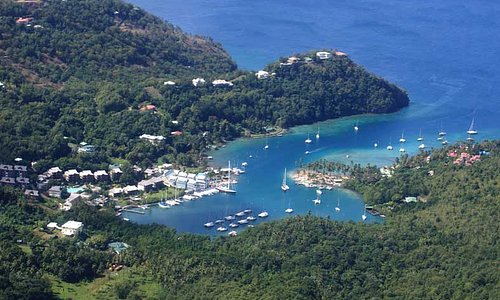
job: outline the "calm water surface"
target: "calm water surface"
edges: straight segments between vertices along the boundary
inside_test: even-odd
[[[371,71],[407,89],[412,101],[410,107],[391,115],[353,117],[293,128],[288,135],[269,139],[270,150],[264,150],[265,140],[239,140],[214,153],[214,164],[225,165],[229,159],[235,163],[248,162],[247,173],[239,177],[236,195],[217,195],[190,202],[169,210],[151,209],[144,215],[126,215],[133,221],[140,223],[159,223],[174,227],[179,231],[212,234],[216,231],[203,228],[203,223],[249,208],[256,213],[266,209],[270,215],[269,220],[287,217],[284,211],[289,205],[295,209],[294,214],[312,214],[339,220],[360,221],[364,204],[358,195],[344,190],[324,191],[321,205],[314,205],[315,191],[291,184],[291,190],[285,194],[279,188],[285,167],[289,170],[295,169],[298,163],[324,158],[350,163],[390,164],[399,153],[398,141],[403,131],[408,141],[404,147],[410,154],[416,152],[419,144],[415,139],[421,132],[428,147],[440,147],[440,142],[435,139],[440,128],[448,132],[449,143],[466,138],[465,132],[474,116],[480,139],[499,138],[500,88],[500,18],[500,3],[493,1],[389,1],[385,0],[313,1],[298,0],[294,1],[188,0],[133,0],[132,2],[182,28],[189,33],[209,36],[224,46],[242,69],[257,70],[280,57],[313,49],[335,48],[348,53],[351,58]],[[339,198],[342,210],[339,214],[333,211]],[[309,133],[314,143],[308,146],[304,141]],[[319,141],[313,138],[319,125],[321,134]],[[391,152],[384,149],[391,141],[395,150]],[[356,134],[352,128],[357,122],[361,128]],[[368,222],[381,221],[368,215]],[[380,145],[376,150],[372,145],[376,142]]]

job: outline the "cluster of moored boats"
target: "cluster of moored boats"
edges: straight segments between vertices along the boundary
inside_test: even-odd
[[[186,201],[190,201],[195,200],[202,197],[212,195],[220,192],[219,191],[218,189],[212,188],[213,189],[208,189],[203,191],[197,192],[192,193],[194,194],[188,195],[184,195],[184,196],[180,198],[174,197],[174,199],[168,200],[163,200],[158,203],[159,208],[171,208],[171,207],[179,205]]]
[[[249,223],[257,220],[257,217],[252,215],[252,210],[246,208],[245,210],[226,216],[223,218],[208,222],[204,224],[204,228],[205,227],[210,229],[216,227],[217,232],[225,232],[231,229],[237,228],[241,226],[247,225],[247,227],[253,227],[253,225]],[[268,211],[263,211],[257,215],[260,218],[265,218],[269,216]],[[238,233],[235,231],[230,231],[228,234],[232,237]]]

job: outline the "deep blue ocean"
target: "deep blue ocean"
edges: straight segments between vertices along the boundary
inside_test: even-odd
[[[426,147],[441,147],[441,142],[436,140],[438,131],[446,130],[449,143],[467,138],[465,133],[474,117],[476,129],[480,132],[475,139],[491,139],[500,137],[500,2],[475,0],[410,1],[372,0],[329,1],[237,0],[132,0],[131,2],[193,34],[208,36],[221,43],[241,69],[258,70],[279,58],[314,49],[337,49],[347,53],[356,62],[368,70],[397,84],[409,92],[411,105],[396,114],[352,117],[293,128],[288,135],[269,139],[269,149],[264,151],[265,139],[240,139],[213,153],[215,165],[225,165],[229,159],[234,163],[248,162],[247,173],[238,177],[237,195],[217,195],[186,203],[171,209],[152,208],[144,215],[126,214],[132,221],[140,223],[158,223],[173,227],[182,232],[214,234],[214,229],[208,230],[203,227],[204,223],[249,208],[256,213],[266,209],[270,215],[265,221],[278,219],[289,216],[283,211],[290,205],[295,211],[293,215],[308,213],[337,220],[361,221],[364,205],[362,199],[353,192],[344,190],[324,191],[321,205],[314,205],[315,190],[293,185],[289,178],[291,190],[284,194],[280,189],[284,168],[293,171],[299,163],[325,158],[348,163],[376,164],[380,166],[390,164],[400,154],[398,141],[403,131],[407,142],[404,148],[411,154],[417,152],[419,143],[415,140],[421,131]],[[339,198],[341,203],[341,213],[333,211]],[[309,133],[313,141],[310,146],[303,143]],[[378,218],[368,215],[367,222],[379,222]],[[385,148],[391,141],[395,151],[389,151]],[[321,136],[317,141],[314,137],[319,126]],[[360,128],[357,133],[352,129],[356,122]]]

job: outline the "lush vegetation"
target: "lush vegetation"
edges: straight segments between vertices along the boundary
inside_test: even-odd
[[[132,5],[116,0],[87,0],[83,1],[41,1],[40,5],[28,5],[5,1],[0,2],[0,80],[4,85],[0,90],[0,161],[10,161],[16,157],[38,162],[41,171],[53,163],[65,169],[72,167],[95,169],[102,167],[113,158],[125,159],[132,163],[148,165],[157,160],[193,165],[199,162],[200,156],[207,146],[235,138],[249,132],[265,132],[264,127],[286,127],[354,114],[392,112],[409,104],[406,93],[392,84],[369,73],[345,56],[335,56],[328,60],[319,61],[313,52],[301,55],[315,58],[311,63],[300,62],[282,67],[278,61],[265,68],[276,75],[266,80],[258,80],[252,72],[239,71],[221,46],[206,38],[191,36]],[[96,154],[77,154],[75,145],[83,141],[96,146]],[[166,137],[165,141],[156,145],[140,139],[141,134],[161,135]],[[211,80],[224,78],[233,82],[233,87],[212,87]],[[202,76],[207,82],[207,86],[195,88],[191,83],[191,79]],[[17,17],[33,17],[30,26],[16,23]],[[149,104],[156,106],[151,110],[139,110]],[[171,131],[183,131],[182,136],[172,136]],[[164,85],[164,81],[174,81],[176,86]]]
[[[396,193],[405,188],[408,180],[419,178],[427,188],[417,192],[426,202],[404,204],[394,202],[383,224],[358,224],[351,222],[336,222],[311,216],[300,216],[263,224],[247,230],[234,238],[218,238],[176,233],[171,229],[156,225],[135,225],[118,219],[107,209],[99,210],[84,206],[70,212],[61,213],[48,211],[42,203],[29,204],[13,190],[1,188],[0,275],[2,279],[1,297],[9,299],[40,299],[60,295],[81,297],[68,291],[87,291],[86,297],[104,299],[121,298],[241,299],[251,297],[262,299],[366,299],[394,298],[417,299],[497,299],[499,295],[498,263],[499,251],[497,244],[500,230],[497,218],[499,189],[500,141],[484,143],[466,151],[485,150],[489,153],[470,166],[452,164],[446,154],[449,148],[400,160],[392,178],[381,178],[356,186],[375,193],[381,186]],[[76,219],[85,223],[84,235],[77,238],[58,238],[39,229],[50,219],[57,221]],[[105,250],[109,241],[123,241],[132,246],[120,255],[113,255]],[[103,270],[113,262],[128,266],[115,276]],[[69,283],[82,280],[95,289],[87,288]],[[65,292],[61,291],[61,280],[66,281]],[[85,282],[103,273],[103,278]]]

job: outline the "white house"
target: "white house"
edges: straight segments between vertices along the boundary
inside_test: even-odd
[[[58,178],[62,176],[62,170],[58,167],[52,167],[45,173],[51,178]]]
[[[176,84],[174,81],[166,81],[165,80],[164,85],[173,86]]]
[[[60,204],[60,209],[64,211],[68,211],[71,210],[72,207],[81,200],[81,195],[77,193],[71,193],[69,197],[67,198],[63,204]]]
[[[123,189],[121,188],[113,188],[109,190],[109,195],[110,197],[114,197],[119,196],[123,194]]]
[[[123,192],[128,195],[135,194],[137,194],[139,191],[138,187],[133,185],[128,185],[130,186],[127,186],[123,188]]]
[[[94,179],[94,175],[92,171],[90,170],[85,170],[79,173],[80,177],[80,179],[86,182],[92,182]]]
[[[94,177],[97,181],[108,181],[110,178],[109,174],[104,170],[99,170],[93,173]]]
[[[319,51],[321,52],[317,52],[316,55],[320,60],[323,60],[328,59],[332,57],[332,54],[329,52],[323,51]]]
[[[188,180],[186,177],[178,177],[176,183],[175,182],[175,187],[181,189],[186,189]]]
[[[75,236],[82,232],[83,227],[83,223],[81,222],[74,221],[70,220],[61,226],[62,230],[61,233],[64,235],[68,236],[75,235]]]
[[[196,87],[205,85],[206,82],[205,79],[201,78],[194,78],[196,79],[192,79],[192,85]]]
[[[256,73],[255,74],[258,79],[266,79],[270,76],[269,72],[263,70],[260,70]]]
[[[66,180],[67,181],[75,181],[79,179],[80,178],[79,173],[76,169],[73,169],[65,171],[63,176]]]
[[[214,80],[212,83],[213,86],[229,86],[229,87],[233,86],[233,83],[230,82],[222,79],[216,79],[218,80]]]
[[[144,134],[139,137],[140,139],[144,139],[154,144],[155,143],[162,142],[165,138],[164,136],[158,135],[157,135]]]

